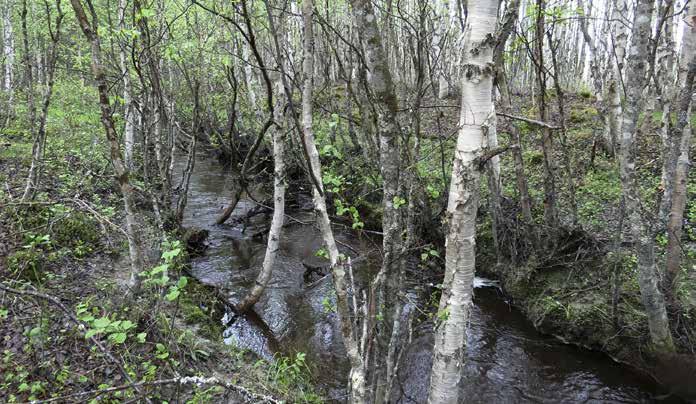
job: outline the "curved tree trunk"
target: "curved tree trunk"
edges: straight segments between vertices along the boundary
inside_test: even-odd
[[[261,297],[271,277],[273,268],[278,251],[285,213],[285,192],[286,188],[285,175],[285,140],[283,130],[277,124],[282,121],[282,105],[278,105],[271,109],[276,126],[273,130],[274,185],[274,210],[270,227],[264,259],[261,270],[257,277],[253,288],[248,294],[237,306],[237,311],[243,313],[250,309]],[[280,32],[276,32],[272,22],[271,7],[266,6],[272,33],[276,41],[284,39],[283,19],[281,21]],[[282,94],[284,86],[282,80],[284,67],[280,67],[276,87],[278,94]],[[246,8],[246,3],[242,2],[246,19],[249,15]],[[248,164],[249,154],[245,159],[245,164]],[[277,60],[279,64],[286,63],[282,60]],[[237,204],[239,191],[235,195]],[[283,98],[278,97],[277,103]]]
[[[319,226],[330,260],[336,299],[336,311],[339,318],[341,332],[351,366],[349,378],[351,403],[366,403],[366,392],[365,367],[359,343],[351,319],[351,314],[348,296],[348,284],[346,278],[346,262],[344,257],[340,255],[331,227],[324,196],[317,189],[313,187],[313,200]],[[323,189],[320,160],[313,133],[312,105],[313,87],[314,53],[314,38],[312,22],[313,4],[311,0],[303,0],[302,4],[303,26],[303,48],[304,52],[303,65],[302,116],[302,126],[303,136],[309,153],[311,170],[320,182],[319,186]]]
[[[97,19],[95,14],[90,18],[86,15],[81,0],[71,0],[72,6],[84,35],[91,45],[92,61],[92,70],[98,91],[101,114],[101,121],[105,129],[106,135],[110,148],[110,157],[113,168],[120,187],[124,203],[126,222],[126,233],[128,237],[131,266],[129,285],[136,293],[140,286],[140,280],[138,276],[145,266],[141,243],[140,234],[137,228],[138,221],[135,212],[134,190],[129,180],[130,174],[122,159],[118,137],[112,115],[111,105],[109,101],[108,86],[102,62],[101,48],[97,26],[93,26],[89,21],[92,20],[96,24]]]
[[[281,128],[277,127],[273,131],[274,182],[274,210],[268,237],[267,245],[261,271],[258,275],[252,289],[248,294],[236,307],[238,312],[243,313],[249,310],[261,297],[270,279],[279,247],[281,232],[284,223],[285,195],[286,184],[285,181],[285,163],[284,159],[285,149],[285,141],[283,132]]]
[[[475,227],[478,205],[480,172],[478,160],[484,147],[492,105],[494,31],[497,17],[497,0],[469,0],[468,5],[468,16],[463,53],[462,105],[460,115],[460,127],[454,159],[447,211],[449,229],[446,242],[445,275],[439,307],[428,403],[460,403],[458,393],[466,346],[466,332],[472,298],[475,261]]]

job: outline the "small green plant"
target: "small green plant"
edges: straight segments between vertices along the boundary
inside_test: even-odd
[[[322,258],[329,259],[329,255],[327,249],[323,247],[316,251],[314,255]]]
[[[339,199],[335,199],[334,203],[336,207],[336,211],[337,215],[342,216],[347,214],[351,217],[352,221],[352,228],[357,230],[358,229],[364,229],[364,223],[361,219],[359,212],[355,206],[347,206]]]
[[[108,341],[115,345],[122,344],[125,342],[128,336],[136,326],[131,320],[117,320],[112,316],[102,316],[98,318],[94,317],[95,307],[91,311],[88,303],[82,302],[76,306],[76,314],[79,319],[89,326],[85,334],[86,339],[96,336],[102,335],[106,336]],[[144,336],[138,333],[138,341],[144,340]]]
[[[268,370],[268,377],[279,390],[286,395],[291,395],[291,402],[318,403],[322,402],[321,398],[314,392],[311,383],[311,372],[306,362],[306,354],[302,352],[297,352],[294,357],[277,357]]]
[[[322,307],[325,314],[329,314],[335,312],[336,308],[334,303],[335,299],[335,292],[331,292],[331,294],[323,298],[321,304],[322,302]]]
[[[422,252],[420,257],[422,262],[426,262],[427,261],[433,257],[440,257],[440,256],[438,252],[439,251],[429,248],[428,249],[423,252]]]
[[[176,241],[163,243],[163,251],[161,258],[163,262],[159,265],[147,271],[143,271],[140,275],[143,279],[143,284],[146,285],[166,286],[170,279],[169,276],[169,271],[174,269],[178,263],[178,259],[183,251],[180,241],[176,240]],[[172,301],[179,295],[175,291],[175,295]],[[184,283],[182,287],[185,286],[187,281],[183,281]],[[172,288],[169,293],[174,291]],[[176,290],[180,289],[178,286]]]
[[[395,209],[399,209],[402,206],[406,204],[406,200],[403,198],[399,196],[394,196],[393,199],[393,204]]]
[[[440,195],[440,191],[433,186],[432,185],[428,185],[426,186],[426,190],[427,192],[429,197],[434,200],[438,199]]]

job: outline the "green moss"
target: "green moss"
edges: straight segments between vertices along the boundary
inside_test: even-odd
[[[622,191],[619,176],[615,167],[609,167],[605,169],[588,172],[577,190],[578,208],[578,214],[583,221],[594,225],[600,225],[604,220],[604,211],[606,207],[616,204],[620,201]]]
[[[55,244],[59,246],[70,248],[76,257],[82,257],[90,253],[99,242],[100,236],[98,224],[92,217],[80,212],[72,212],[66,217],[55,223],[52,227],[52,237]]]
[[[581,123],[588,122],[596,118],[599,114],[598,110],[591,106],[579,109],[574,109],[570,111],[569,120],[572,123],[578,124]]]
[[[11,254],[7,257],[7,266],[13,276],[34,282],[40,282],[43,277],[42,274],[45,261],[44,256],[44,252],[39,249],[31,248],[23,248]]]
[[[179,304],[185,323],[192,325],[196,325],[200,327],[199,331],[202,336],[214,340],[218,340],[222,337],[223,328],[220,322],[225,309],[216,304],[217,298],[214,294],[203,285],[195,281],[191,281],[187,286],[184,292],[180,296]]]
[[[543,152],[536,150],[526,150],[523,154],[523,158],[526,164],[532,166],[536,166],[542,164],[544,160]]]
[[[592,94],[590,90],[586,89],[583,89],[579,91],[578,95],[585,99],[590,99],[592,96]]]

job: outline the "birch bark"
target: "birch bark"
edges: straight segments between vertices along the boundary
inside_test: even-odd
[[[497,2],[493,0],[470,0],[467,5],[468,15],[462,61],[463,65],[462,96],[459,133],[454,158],[447,211],[449,228],[446,242],[445,275],[438,314],[439,321],[436,332],[428,403],[459,403],[458,393],[466,346],[466,331],[472,299],[475,257],[475,225],[478,206],[480,173],[478,161],[485,143],[492,107],[494,31],[497,17]]]
[[[348,283],[346,279],[346,265],[345,258],[339,254],[331,227],[324,196],[317,189],[313,187],[313,200],[319,226],[330,259],[334,288],[336,295],[336,310],[339,320],[341,332],[351,366],[349,378],[351,403],[366,403],[366,378],[364,364],[356,334],[353,327],[348,296]],[[303,0],[302,5],[303,27],[303,56],[302,128],[304,139],[307,145],[311,169],[318,180],[319,186],[323,191],[323,185],[321,171],[321,164],[313,132],[312,106],[314,59],[313,4],[312,0]]]
[[[132,93],[130,75],[126,53],[127,44],[124,39],[119,45],[119,60],[121,71],[123,78],[123,95],[124,119],[125,123],[124,132],[125,154],[125,163],[129,170],[133,170],[133,156],[135,141],[135,127],[134,112],[132,106]],[[126,22],[125,24],[127,0],[119,0],[118,14],[119,24],[119,28],[122,38],[130,37],[126,33]]]
[[[675,104],[677,112],[677,122],[671,134],[675,142],[679,142],[680,150],[672,183],[674,189],[672,194],[671,207],[668,218],[667,225],[668,241],[666,253],[666,284],[668,293],[674,294],[675,281],[678,280],[682,255],[681,239],[684,214],[687,200],[686,188],[690,167],[690,158],[689,154],[692,137],[692,129],[689,119],[691,115],[692,107],[691,103],[696,72],[696,5],[692,4],[689,8],[682,43],[678,85],[681,89]],[[688,274],[693,281],[694,274],[693,268]],[[696,301],[696,295],[690,297]]]
[[[655,259],[653,235],[642,212],[641,199],[637,182],[635,157],[637,125],[639,116],[644,109],[643,89],[647,84],[646,76],[649,47],[651,35],[651,19],[653,12],[653,0],[638,0],[632,32],[632,40],[626,66],[626,96],[625,109],[623,113],[620,152],[620,174],[624,198],[629,221],[629,227],[635,243],[635,250],[638,260],[638,280],[643,305],[647,315],[651,341],[656,350],[670,351],[674,348],[667,315],[664,297],[658,286],[658,275]]]
[[[108,87],[102,59],[100,40],[98,34],[98,27],[89,22],[90,20],[84,10],[81,0],[71,0],[71,4],[83,33],[85,37],[91,45],[92,63],[91,67],[98,91],[101,114],[101,121],[105,129],[107,140],[109,142],[111,163],[122,194],[126,216],[126,233],[128,237],[131,266],[129,285],[136,293],[140,286],[138,275],[145,266],[141,244],[140,234],[137,228],[138,221],[135,212],[134,190],[129,180],[130,173],[123,161],[108,94]],[[96,25],[97,19],[90,2],[87,0],[92,12],[92,20]]]

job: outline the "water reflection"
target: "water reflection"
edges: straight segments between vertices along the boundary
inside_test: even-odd
[[[501,298],[497,282],[478,278],[468,337],[468,348],[461,395],[466,403],[622,403],[653,402],[655,396],[662,392],[653,383],[639,377],[626,368],[600,354],[564,345],[552,338],[539,335],[522,314],[512,308]],[[326,394],[338,401],[343,397],[348,368],[335,314],[326,309],[334,300],[330,277],[311,288],[306,288],[303,282],[303,261],[315,259],[314,254],[321,245],[320,235],[314,227],[290,224],[283,229],[281,246],[269,288],[255,308],[259,321],[248,318],[238,319],[225,330],[225,341],[255,352],[268,360],[280,348],[285,355],[300,351],[307,353],[308,362],[314,367],[316,379],[326,390]],[[224,206],[231,192],[231,177],[211,159],[203,158],[196,162],[184,225],[208,229],[210,234],[209,247],[204,256],[193,259],[193,272],[201,281],[228,289],[232,300],[238,299],[251,285],[261,264],[265,247],[262,241],[249,239],[253,229],[242,232],[241,225],[214,226],[214,220]],[[392,401],[400,403],[425,403],[431,362],[432,334],[428,323],[417,326],[413,340],[404,356]],[[337,233],[338,240],[364,253],[374,247],[347,234]],[[367,260],[357,260],[354,268],[357,279],[374,270],[374,264]],[[255,205],[250,201],[242,200],[234,213],[239,216]],[[357,253],[344,248],[344,253],[356,259]],[[680,402],[674,398],[668,398],[662,402]]]

